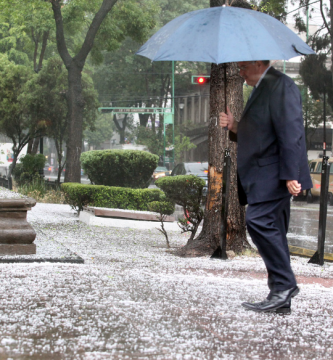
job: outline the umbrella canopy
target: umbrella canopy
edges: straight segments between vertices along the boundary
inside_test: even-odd
[[[268,60],[286,60],[302,54],[315,54],[315,52],[292,31],[282,23],[269,15],[252,10],[227,6],[223,6],[199,10],[187,13],[176,18],[165,25],[142,46],[137,53],[154,61],[194,61],[216,63],[216,64],[241,61]]]

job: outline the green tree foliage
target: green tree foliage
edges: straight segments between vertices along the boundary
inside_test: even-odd
[[[15,168],[18,156],[26,144],[32,139],[39,136],[44,132],[45,128],[44,124],[35,122],[36,120],[27,110],[21,96],[24,94],[26,82],[30,80],[33,76],[32,70],[22,65],[17,65],[10,61],[8,59],[6,55],[0,55],[0,132],[4,134],[12,140],[13,144],[13,153],[14,157],[9,176],[11,175],[11,171]]]
[[[124,107],[162,107],[171,106],[170,97],[171,92],[172,62],[152,62],[148,59],[134,54],[143,43],[127,38],[116,52],[109,52],[105,54],[103,63],[94,74],[94,81],[99,94],[101,103],[105,106]],[[156,115],[139,114],[140,126],[146,128],[149,118],[151,122],[151,128],[145,130],[139,129],[137,134],[138,144],[145,144],[151,152],[159,155],[163,154],[163,116],[159,116],[160,127],[156,127]],[[158,15],[156,27],[152,30],[150,36],[162,26],[181,14],[209,6],[208,0],[187,1],[163,0],[158,3],[161,9]],[[209,64],[184,62],[175,62],[175,92],[176,96],[189,93],[192,89],[191,74],[204,74],[209,73]]]
[[[80,157],[82,142],[83,120],[83,111],[85,104],[82,98],[82,80],[81,75],[89,53],[96,63],[101,60],[100,51],[103,49],[111,51],[119,47],[121,43],[128,35],[138,41],[143,41],[147,36],[149,31],[155,24],[154,16],[156,8],[153,2],[148,0],[135,1],[131,0],[122,1],[112,0],[94,1],[80,0],[63,2],[59,0],[53,0],[51,3],[56,26],[56,32],[57,48],[60,56],[65,65],[68,72],[69,90],[67,96],[69,108],[69,135],[67,143],[67,163],[65,181],[80,181]],[[83,39],[81,43],[71,47],[65,37],[66,31],[66,26],[80,29]],[[81,24],[81,28],[77,25]]]
[[[260,1],[250,1],[251,4],[253,9],[267,14],[277,19],[282,22],[285,22],[287,13],[286,10],[287,0],[262,0]],[[237,6],[236,4],[233,6]]]
[[[52,13],[48,2],[38,0],[32,1],[10,0],[0,0],[0,52],[7,53],[9,59],[18,64],[24,65],[32,67],[37,73],[42,67],[44,58],[49,56],[56,50],[55,45],[55,28]]]
[[[332,70],[333,68],[326,65],[327,61],[330,59],[332,63],[333,56],[332,45],[333,47],[331,2],[324,2],[320,0],[319,4],[321,17],[320,24],[315,32],[309,36],[307,41],[317,54],[308,56],[302,61],[300,71],[304,84],[309,87],[314,99],[318,99],[320,94],[326,94],[328,98],[328,102],[332,108],[333,104],[333,81]],[[309,18],[311,20],[312,16],[315,12],[314,4],[308,1],[299,0],[299,11],[294,15],[295,21],[295,25],[299,32],[307,32],[308,23],[305,19]]]
[[[297,83],[302,95],[302,102],[303,116],[306,136],[307,146],[308,150],[311,137],[315,134],[315,130],[323,121],[323,109],[324,111],[323,97],[318,90],[318,88],[320,89],[321,85],[317,86],[317,84],[312,84],[313,79],[308,74],[310,73],[305,73],[305,78],[309,82],[307,87],[302,78],[296,79],[296,83]],[[330,105],[326,103],[326,114],[328,117],[332,116],[332,109]],[[301,66],[301,72],[305,71],[303,67],[305,63],[303,62]],[[318,68],[315,68],[315,75]],[[328,70],[324,69],[326,74]],[[310,88],[312,93],[308,90]]]
[[[312,95],[315,99],[319,99],[325,93],[328,97],[328,101],[332,108],[333,106],[333,96],[332,75],[332,71],[327,69],[325,64],[327,59],[326,54],[319,54],[317,55],[311,55],[304,59],[301,64],[300,69],[300,74],[305,85],[309,87]]]
[[[163,155],[163,140],[161,136],[160,136],[153,130],[149,127],[139,126],[136,131],[137,139],[137,144],[141,145],[145,145],[148,151],[159,156]]]
[[[190,138],[186,136],[177,135],[175,138],[175,161],[178,162],[183,162],[185,159],[185,153],[190,150],[197,147],[196,146],[196,145],[190,142]]]
[[[92,145],[96,149],[98,149],[102,143],[111,139],[113,135],[114,131],[114,124],[110,115],[108,114],[98,114],[97,118],[95,122],[91,127],[87,128],[84,132],[84,138],[88,143],[89,149]]]
[[[36,155],[27,154],[19,159],[21,162],[17,165],[13,171],[13,175],[18,186],[22,186],[32,181],[40,182],[42,180],[40,176],[40,170],[44,168],[46,160],[44,155],[40,154]]]
[[[61,172],[65,165],[63,158],[63,144],[68,138],[68,110],[67,97],[68,89],[67,72],[62,62],[57,56],[49,59],[44,67],[39,73],[26,83],[25,87],[25,91],[21,96],[22,103],[24,103],[27,110],[36,120],[36,124],[44,124],[46,135],[54,140],[57,152],[58,168],[58,181],[60,181]],[[97,114],[97,109],[99,104],[97,100],[97,94],[95,90],[91,79],[88,73],[84,72],[82,79],[82,96],[85,104],[83,116],[84,116],[84,127],[93,127]]]
[[[33,60],[35,72],[40,71],[42,62],[47,53],[54,52],[54,43],[68,72],[69,90],[66,94],[68,105],[68,133],[67,148],[68,152],[66,180],[75,180],[80,181],[80,168],[79,159],[81,151],[84,113],[84,109],[87,105],[83,97],[82,72],[89,54],[93,63],[98,63],[103,59],[101,52],[105,50],[112,51],[118,48],[123,40],[128,36],[141,43],[146,39],[150,30],[155,26],[156,3],[151,0],[102,0],[95,0],[91,1],[83,0],[55,0],[51,1],[37,0],[1,0],[0,5],[2,24],[0,28],[0,49],[7,52],[15,52],[15,61],[27,61],[22,54],[22,60],[16,53],[27,54],[29,60]]]

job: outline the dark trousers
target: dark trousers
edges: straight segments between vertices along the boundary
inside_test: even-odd
[[[288,230],[290,214],[290,196],[277,200],[248,205],[246,215],[246,222],[248,231],[262,258],[266,266],[268,274],[268,285],[271,290],[281,291],[289,289],[296,286],[296,280],[290,265],[290,257],[286,235]]]

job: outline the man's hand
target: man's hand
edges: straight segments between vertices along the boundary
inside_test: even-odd
[[[301,191],[301,184],[299,184],[297,180],[287,180],[286,183],[286,185],[290,194],[294,196],[297,196]]]
[[[229,107],[227,107],[227,114],[226,114],[223,112],[222,111],[219,115],[219,120],[220,126],[224,128],[227,127],[228,129],[229,130],[235,133],[237,133],[237,124],[234,119],[233,115],[230,111]]]

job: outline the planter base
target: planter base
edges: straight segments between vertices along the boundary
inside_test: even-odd
[[[7,255],[29,255],[36,254],[36,245],[34,244],[0,244],[0,256]]]
[[[35,240],[36,234],[32,227],[27,221],[27,211],[31,209],[37,202],[31,198],[20,198],[16,199],[12,198],[4,198],[0,200],[0,255],[25,255],[36,254],[36,245],[32,243]]]

